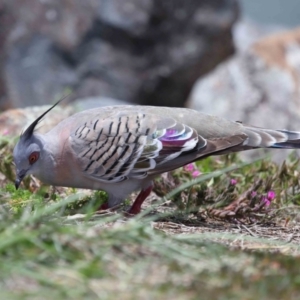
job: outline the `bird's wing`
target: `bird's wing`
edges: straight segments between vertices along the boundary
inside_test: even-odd
[[[144,113],[139,111],[119,111],[103,116],[96,114],[87,121],[83,120],[82,124],[76,127],[71,134],[70,138],[71,148],[78,159],[81,169],[85,175],[102,181],[113,182],[121,181],[130,177],[143,178],[147,176],[149,172],[155,172],[156,167],[175,161],[178,157],[191,152],[199,152],[206,147],[207,141],[197,134],[196,130],[184,124],[176,122],[173,118]],[[186,161],[180,165],[190,162]]]

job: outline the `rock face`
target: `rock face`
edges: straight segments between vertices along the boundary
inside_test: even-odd
[[[42,120],[37,127],[36,130],[41,133],[46,133],[61,121],[77,112],[102,106],[113,105],[123,105],[128,103],[118,100],[109,98],[97,97],[92,97],[90,98],[79,99],[70,104],[66,106],[64,102],[60,104],[51,110]],[[45,105],[41,106],[37,106],[22,108],[13,109],[9,109],[4,112],[0,113],[0,136],[7,136],[12,137],[19,136],[23,130],[24,130],[37,118],[41,115],[48,109],[52,106],[50,105]]]
[[[260,126],[276,128],[283,128],[300,131],[300,29],[293,30],[267,36],[254,43],[246,50],[240,51],[231,59],[221,65],[214,71],[197,83],[188,102],[189,107],[209,113],[255,125]]]
[[[249,48],[237,47],[241,50],[234,57],[219,66],[207,76],[197,82],[189,100],[187,106],[203,112],[225,117],[225,118],[257,126],[278,129],[287,129],[296,131],[300,131],[300,29],[296,29],[274,34],[262,38],[255,42]],[[272,156],[276,161],[280,161],[285,158],[288,152],[280,151]],[[257,152],[253,152],[253,156],[257,155]]]
[[[38,117],[48,109],[51,107],[48,105],[44,105],[42,106],[37,106],[24,108],[14,109],[10,109],[0,114],[0,136],[14,137],[18,136]],[[61,107],[60,106],[56,107],[51,111],[47,115],[43,120],[41,124],[37,126],[37,131],[41,133],[46,133],[62,120],[68,117],[77,112],[76,107],[70,105]]]
[[[101,96],[114,98],[137,103],[178,106],[183,105],[196,79],[209,71],[233,52],[231,28],[237,17],[238,12],[236,0],[172,0],[168,1],[154,0],[86,0],[4,0],[0,5],[0,108],[25,106],[49,103],[61,96],[66,89],[73,91],[72,97]]]

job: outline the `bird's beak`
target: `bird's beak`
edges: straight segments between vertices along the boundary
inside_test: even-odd
[[[18,189],[20,184],[22,180],[21,178],[16,178],[15,183],[15,188]]]
[[[26,171],[22,170],[19,172],[17,172],[17,177],[15,181],[15,188],[18,189],[20,184],[25,176],[26,175]]]

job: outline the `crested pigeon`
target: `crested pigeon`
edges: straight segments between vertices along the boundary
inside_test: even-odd
[[[57,103],[39,117],[24,131],[14,149],[13,154],[17,175],[15,183],[17,189],[25,175],[32,174],[45,183],[50,185],[102,190],[108,192],[108,201],[105,207],[109,208],[119,205],[132,191],[141,190],[128,212],[133,215],[140,212],[141,206],[152,190],[152,180],[161,173],[173,170],[194,161],[213,155],[223,154],[257,148],[300,148],[300,132],[265,129],[231,121],[218,117],[201,113],[190,109],[146,106],[111,106],[85,110],[63,120],[46,134],[35,133],[35,127],[41,120]]]

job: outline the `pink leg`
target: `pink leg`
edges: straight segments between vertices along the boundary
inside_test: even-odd
[[[138,214],[141,210],[141,207],[146,198],[148,197],[152,190],[153,186],[151,185],[144,190],[142,189],[141,191],[135,200],[133,204],[129,210],[128,213],[134,215]]]
[[[101,205],[100,206],[97,210],[97,211],[106,210],[110,207],[108,207],[108,202],[106,202]]]

